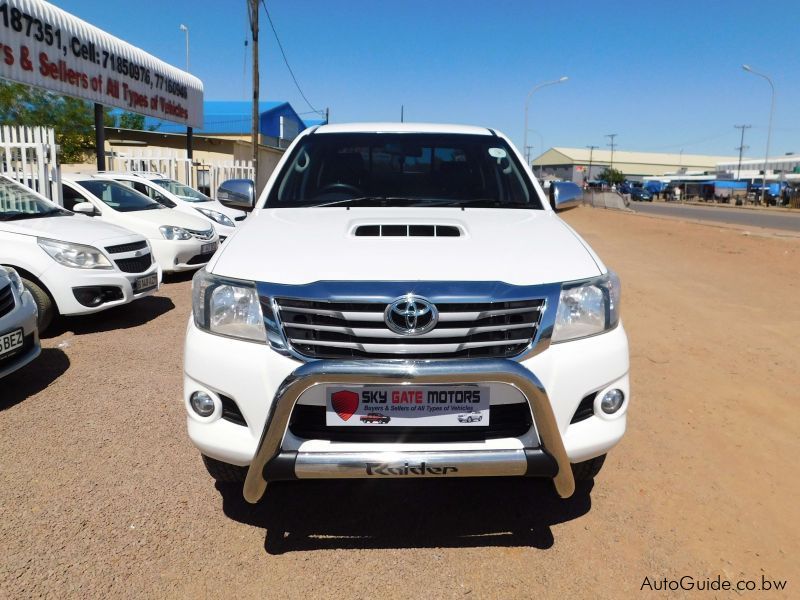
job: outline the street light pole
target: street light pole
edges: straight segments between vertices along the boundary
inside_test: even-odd
[[[530,90],[526,98],[524,114],[525,115],[524,132],[523,149],[527,147],[528,143],[528,125],[529,103],[534,92],[544,87],[557,84],[562,83],[568,80],[568,76],[563,76],[556,80],[544,82],[536,85]],[[541,151],[544,151],[542,147]]]
[[[766,205],[765,197],[767,181],[767,170],[771,137],[771,133],[774,109],[775,101],[775,88],[771,78],[764,74],[753,70],[748,64],[743,64],[742,68],[746,71],[763,78],[769,83],[771,90],[771,100],[768,127],[766,146],[762,184],[761,203]]]
[[[188,73],[190,69],[189,52],[189,29],[185,24],[180,24],[179,29],[185,33],[186,55],[186,70]]]
[[[193,131],[192,127],[186,127],[186,141],[187,159],[191,162],[193,155]],[[186,56],[186,70],[188,73],[190,68],[189,53],[189,28],[184,24],[180,24],[179,30],[185,32]],[[191,166],[187,164],[187,181],[188,185],[192,186],[191,170]]]

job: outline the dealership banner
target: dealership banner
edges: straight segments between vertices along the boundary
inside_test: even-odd
[[[201,127],[203,119],[203,86],[199,79],[158,59],[134,46],[116,38],[43,0],[0,0],[0,77],[55,92],[193,127]]]

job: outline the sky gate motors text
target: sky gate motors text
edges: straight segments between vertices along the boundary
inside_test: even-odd
[[[362,390],[361,395],[361,403],[374,405],[391,404],[399,405],[406,404],[427,404],[431,405],[450,404],[479,404],[481,399],[481,390],[416,390],[409,390],[385,390]]]

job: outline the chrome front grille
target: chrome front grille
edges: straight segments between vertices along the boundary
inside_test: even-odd
[[[213,226],[211,229],[205,230],[199,230],[187,229],[188,232],[192,234],[196,238],[202,240],[211,240],[214,236],[214,231]]]
[[[284,336],[293,350],[299,354],[309,358],[510,358],[518,355],[527,349],[536,338],[546,300],[539,298],[508,301],[454,302],[436,302],[439,323],[427,333],[412,336],[395,333],[385,323],[385,313],[389,303],[382,301],[359,302],[297,299],[276,296],[274,303]]]

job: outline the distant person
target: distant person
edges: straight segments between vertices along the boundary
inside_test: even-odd
[[[681,190],[679,186],[675,186],[673,189],[673,196],[675,200],[676,201],[680,201],[681,197]]]

